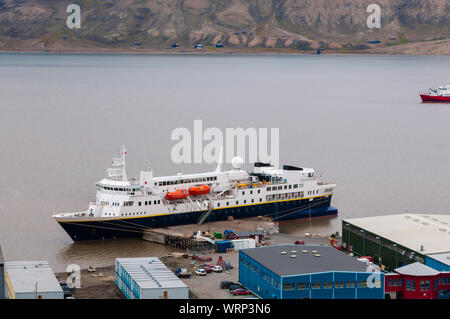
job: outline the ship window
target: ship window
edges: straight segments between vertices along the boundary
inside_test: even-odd
[[[262,202],[262,198],[260,198],[260,202]]]
[[[160,200],[158,200],[158,204],[160,204]]]
[[[141,202],[139,202],[138,205],[141,206]]]
[[[246,200],[244,200],[244,205],[246,202]]]
[[[267,187],[267,191],[271,191],[271,187]]]
[[[260,194],[260,190],[258,190],[258,194]]]
[[[287,185],[286,186],[285,184],[284,189],[287,189]]]
[[[245,191],[243,191],[242,194],[243,196],[245,193]]]
[[[253,191],[250,191],[250,194],[253,194]]]
[[[280,186],[279,185],[278,190],[282,190],[282,186]]]
[[[236,201],[236,205],[240,204],[239,203],[239,201]]]
[[[220,207],[220,203],[217,203],[217,207]]]
[[[292,189],[292,185],[289,185],[289,189]]]
[[[227,207],[229,204],[229,202],[226,202]]]
[[[251,199],[251,202],[254,203],[254,199]]]
[[[154,202],[155,206],[157,203],[157,201],[155,199]]]
[[[294,188],[298,188],[298,184],[294,184],[293,187]]]

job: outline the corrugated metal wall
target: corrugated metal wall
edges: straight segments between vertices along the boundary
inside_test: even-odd
[[[281,299],[281,278],[277,275],[251,258],[240,250],[239,253],[239,282],[240,282],[263,299]]]
[[[425,256],[422,255],[415,252],[411,259],[411,250],[397,244],[383,237],[377,238],[378,236],[358,227],[343,221],[342,224],[342,236],[343,250],[346,251],[353,252],[357,256],[370,256],[374,257],[374,263],[379,264],[379,258],[381,255],[381,263],[385,266],[387,270],[391,271],[397,268],[417,261],[425,263]]]

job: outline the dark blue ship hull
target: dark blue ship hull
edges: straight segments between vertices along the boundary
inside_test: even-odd
[[[123,218],[104,220],[69,221],[67,222],[60,221],[58,222],[74,241],[106,239],[125,237],[141,237],[144,231],[149,228],[153,228],[197,223],[200,218],[206,211],[194,212],[175,214],[169,214],[154,216]],[[292,219],[337,215],[338,210],[330,205],[331,201],[331,196],[308,199],[291,200],[250,205],[216,209],[210,214],[205,222],[224,220],[231,216],[236,219],[260,216],[267,216],[272,218],[276,221],[280,221]]]

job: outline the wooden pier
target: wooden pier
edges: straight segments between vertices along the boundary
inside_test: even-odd
[[[241,231],[254,231],[259,230],[267,233],[277,231],[277,227],[271,218],[265,217],[254,217],[256,218],[240,219],[212,222],[200,225],[196,224],[192,224],[150,229],[143,234],[143,239],[148,241],[175,247],[183,250],[202,251],[212,250],[215,248],[213,244],[207,241],[191,237],[199,231],[206,233],[206,237],[212,237],[216,231],[222,233],[226,230]]]

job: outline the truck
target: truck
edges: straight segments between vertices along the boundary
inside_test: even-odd
[[[192,274],[188,272],[186,268],[177,268],[175,272],[175,275],[180,278],[189,278],[191,275]]]

